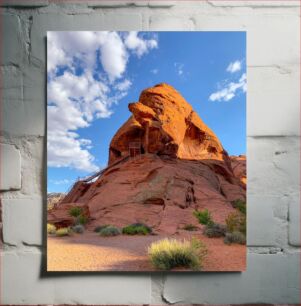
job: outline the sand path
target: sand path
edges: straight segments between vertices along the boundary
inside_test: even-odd
[[[95,233],[91,232],[87,232],[83,234],[75,234],[70,237],[48,237],[47,246],[47,270],[50,271],[156,271],[149,262],[146,251],[148,246],[153,242],[167,237],[162,235],[154,236],[130,236],[102,237]],[[246,247],[242,245],[233,245],[229,246],[224,244],[222,238],[208,238],[198,233],[197,236],[205,243],[208,249],[208,253],[204,261],[202,271],[242,271],[246,269]],[[175,238],[180,239],[185,237],[189,238],[190,234],[180,235],[173,236]]]

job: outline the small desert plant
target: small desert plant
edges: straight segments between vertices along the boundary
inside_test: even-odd
[[[226,235],[224,239],[224,243],[227,244],[235,243],[240,244],[246,244],[246,238],[244,234],[240,232],[236,231],[235,231],[231,233],[226,233]]]
[[[213,219],[212,221],[211,213],[207,210],[209,209],[205,209],[201,211],[197,210],[194,211],[193,214],[198,220],[200,224],[207,225],[213,224]]]
[[[85,230],[84,226],[80,224],[78,224],[74,226],[73,225],[72,230],[73,232],[82,234]]]
[[[140,235],[138,234],[145,235],[150,234],[152,230],[151,229],[151,228],[144,224],[140,223],[136,223],[127,226],[122,229],[122,233],[124,234],[131,235]]]
[[[148,249],[148,255],[153,265],[157,268],[161,270],[169,270],[173,268],[180,267],[190,268],[196,270],[200,269],[202,265],[202,262],[207,253],[207,250],[205,246],[200,240],[194,238],[190,241],[186,241],[188,240],[181,241],[174,239],[165,239],[152,243]]]
[[[73,208],[72,206],[69,210],[69,215],[75,218],[79,217],[82,213],[82,208],[75,206]]]
[[[107,225],[109,224],[106,225],[98,226],[94,228],[94,232],[98,233],[99,232],[103,229],[112,225]]]
[[[55,234],[56,233],[56,229],[55,225],[51,224],[48,223],[47,226],[47,233],[50,234]]]
[[[246,202],[242,200],[238,199],[239,200],[232,201],[231,203],[233,207],[239,210],[239,211],[245,215],[246,215]]]
[[[99,231],[99,235],[104,237],[115,236],[119,235],[121,234],[120,230],[116,227],[112,226],[108,226],[106,227],[105,227]]]
[[[56,231],[56,236],[61,237],[65,236],[69,236],[71,233],[71,231],[69,227],[65,228],[61,228],[57,230]]]
[[[235,231],[239,231],[243,233],[244,235],[246,232],[246,216],[238,212],[234,212],[229,214],[226,220],[227,231],[231,233]]]
[[[191,224],[188,224],[184,225],[183,229],[189,231],[196,231],[198,229],[195,225]]]
[[[216,238],[225,236],[226,232],[226,226],[221,224],[213,223],[214,224],[207,225],[204,230],[204,234],[208,237],[211,238]]]
[[[85,225],[88,221],[88,217],[84,215],[79,215],[76,219],[76,224]]]

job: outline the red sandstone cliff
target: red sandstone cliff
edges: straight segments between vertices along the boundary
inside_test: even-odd
[[[59,206],[48,213],[49,222],[66,225],[71,220],[68,216],[68,209],[73,205],[83,206],[91,219],[87,227],[93,229],[96,225],[107,224],[122,226],[137,222],[142,222],[152,226],[157,232],[173,234],[184,225],[189,223],[198,224],[192,214],[194,209],[208,208],[216,222],[223,223],[228,214],[234,210],[230,202],[237,199],[245,199],[246,189],[246,177],[245,156],[229,157],[216,135],[206,125],[193,110],[192,108],[174,88],[166,84],[159,84],[142,92],[138,102],[129,104],[129,109],[133,114],[117,132],[110,143],[109,154],[109,165],[94,182],[77,182]]]

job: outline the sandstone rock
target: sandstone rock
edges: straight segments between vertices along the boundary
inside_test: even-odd
[[[232,169],[234,174],[243,184],[244,186],[247,182],[246,173],[246,156],[244,155],[241,155],[237,156],[230,156]]]
[[[139,102],[129,104],[129,110],[133,113],[129,119],[118,131],[111,141],[110,148],[109,164],[129,154],[129,147],[130,143],[141,143],[141,152],[153,153],[161,155],[168,155],[184,159],[200,160],[201,159],[212,159],[225,161],[227,165],[230,165],[230,160],[227,153],[214,133],[204,123],[180,94],[172,86],[165,84],[160,84],[145,90],[140,95]]]
[[[73,188],[61,203],[60,207],[49,214],[49,222],[68,222],[68,209],[73,201],[86,208],[91,218],[87,228],[93,230],[97,225],[110,224],[120,227],[133,223],[144,223],[152,227],[156,233],[176,234],[185,224],[199,225],[193,214],[194,209],[207,209],[211,212],[214,222],[224,223],[229,213],[234,211],[230,201],[246,198],[246,161],[245,156],[229,157],[217,137],[205,124],[176,90],[167,84],[160,84],[141,92],[139,102],[128,104],[132,115],[117,132],[111,142],[109,152],[109,165],[94,182],[82,181],[76,183]]]

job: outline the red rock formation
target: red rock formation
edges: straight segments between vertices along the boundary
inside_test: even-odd
[[[166,84],[160,84],[145,90],[140,95],[139,102],[129,104],[129,109],[133,114],[125,124],[121,127],[113,138],[110,145],[110,155],[109,164],[120,158],[129,154],[129,142],[140,142],[144,152],[153,153],[160,155],[167,155],[184,159],[190,159],[195,160],[208,159],[223,160],[230,164],[229,157],[216,136],[204,123],[192,109],[192,108],[174,88]]]
[[[247,181],[246,174],[246,156],[244,155],[240,155],[238,156],[230,156],[232,169],[234,174],[243,184],[244,185],[246,185]]]
[[[60,206],[60,220],[63,221],[63,209],[67,214],[68,203],[75,202],[79,205],[87,206],[91,218],[88,227],[92,230],[96,225],[107,224],[122,226],[137,222],[142,222],[152,226],[157,232],[173,234],[184,225],[190,223],[197,225],[197,221],[193,215],[193,210],[206,208],[212,213],[213,219],[217,222],[223,223],[228,214],[234,210],[231,205],[231,201],[238,199],[245,199],[245,157],[229,157],[216,135],[212,132],[192,109],[192,108],[174,88],[166,84],[160,84],[141,92],[139,102],[128,104],[132,115],[127,121],[117,132],[111,142],[109,152],[109,165],[95,182],[90,183],[84,182],[78,182],[62,202]],[[142,154],[133,158],[128,155],[136,155],[139,151]],[[133,145],[133,151],[129,148]]]

